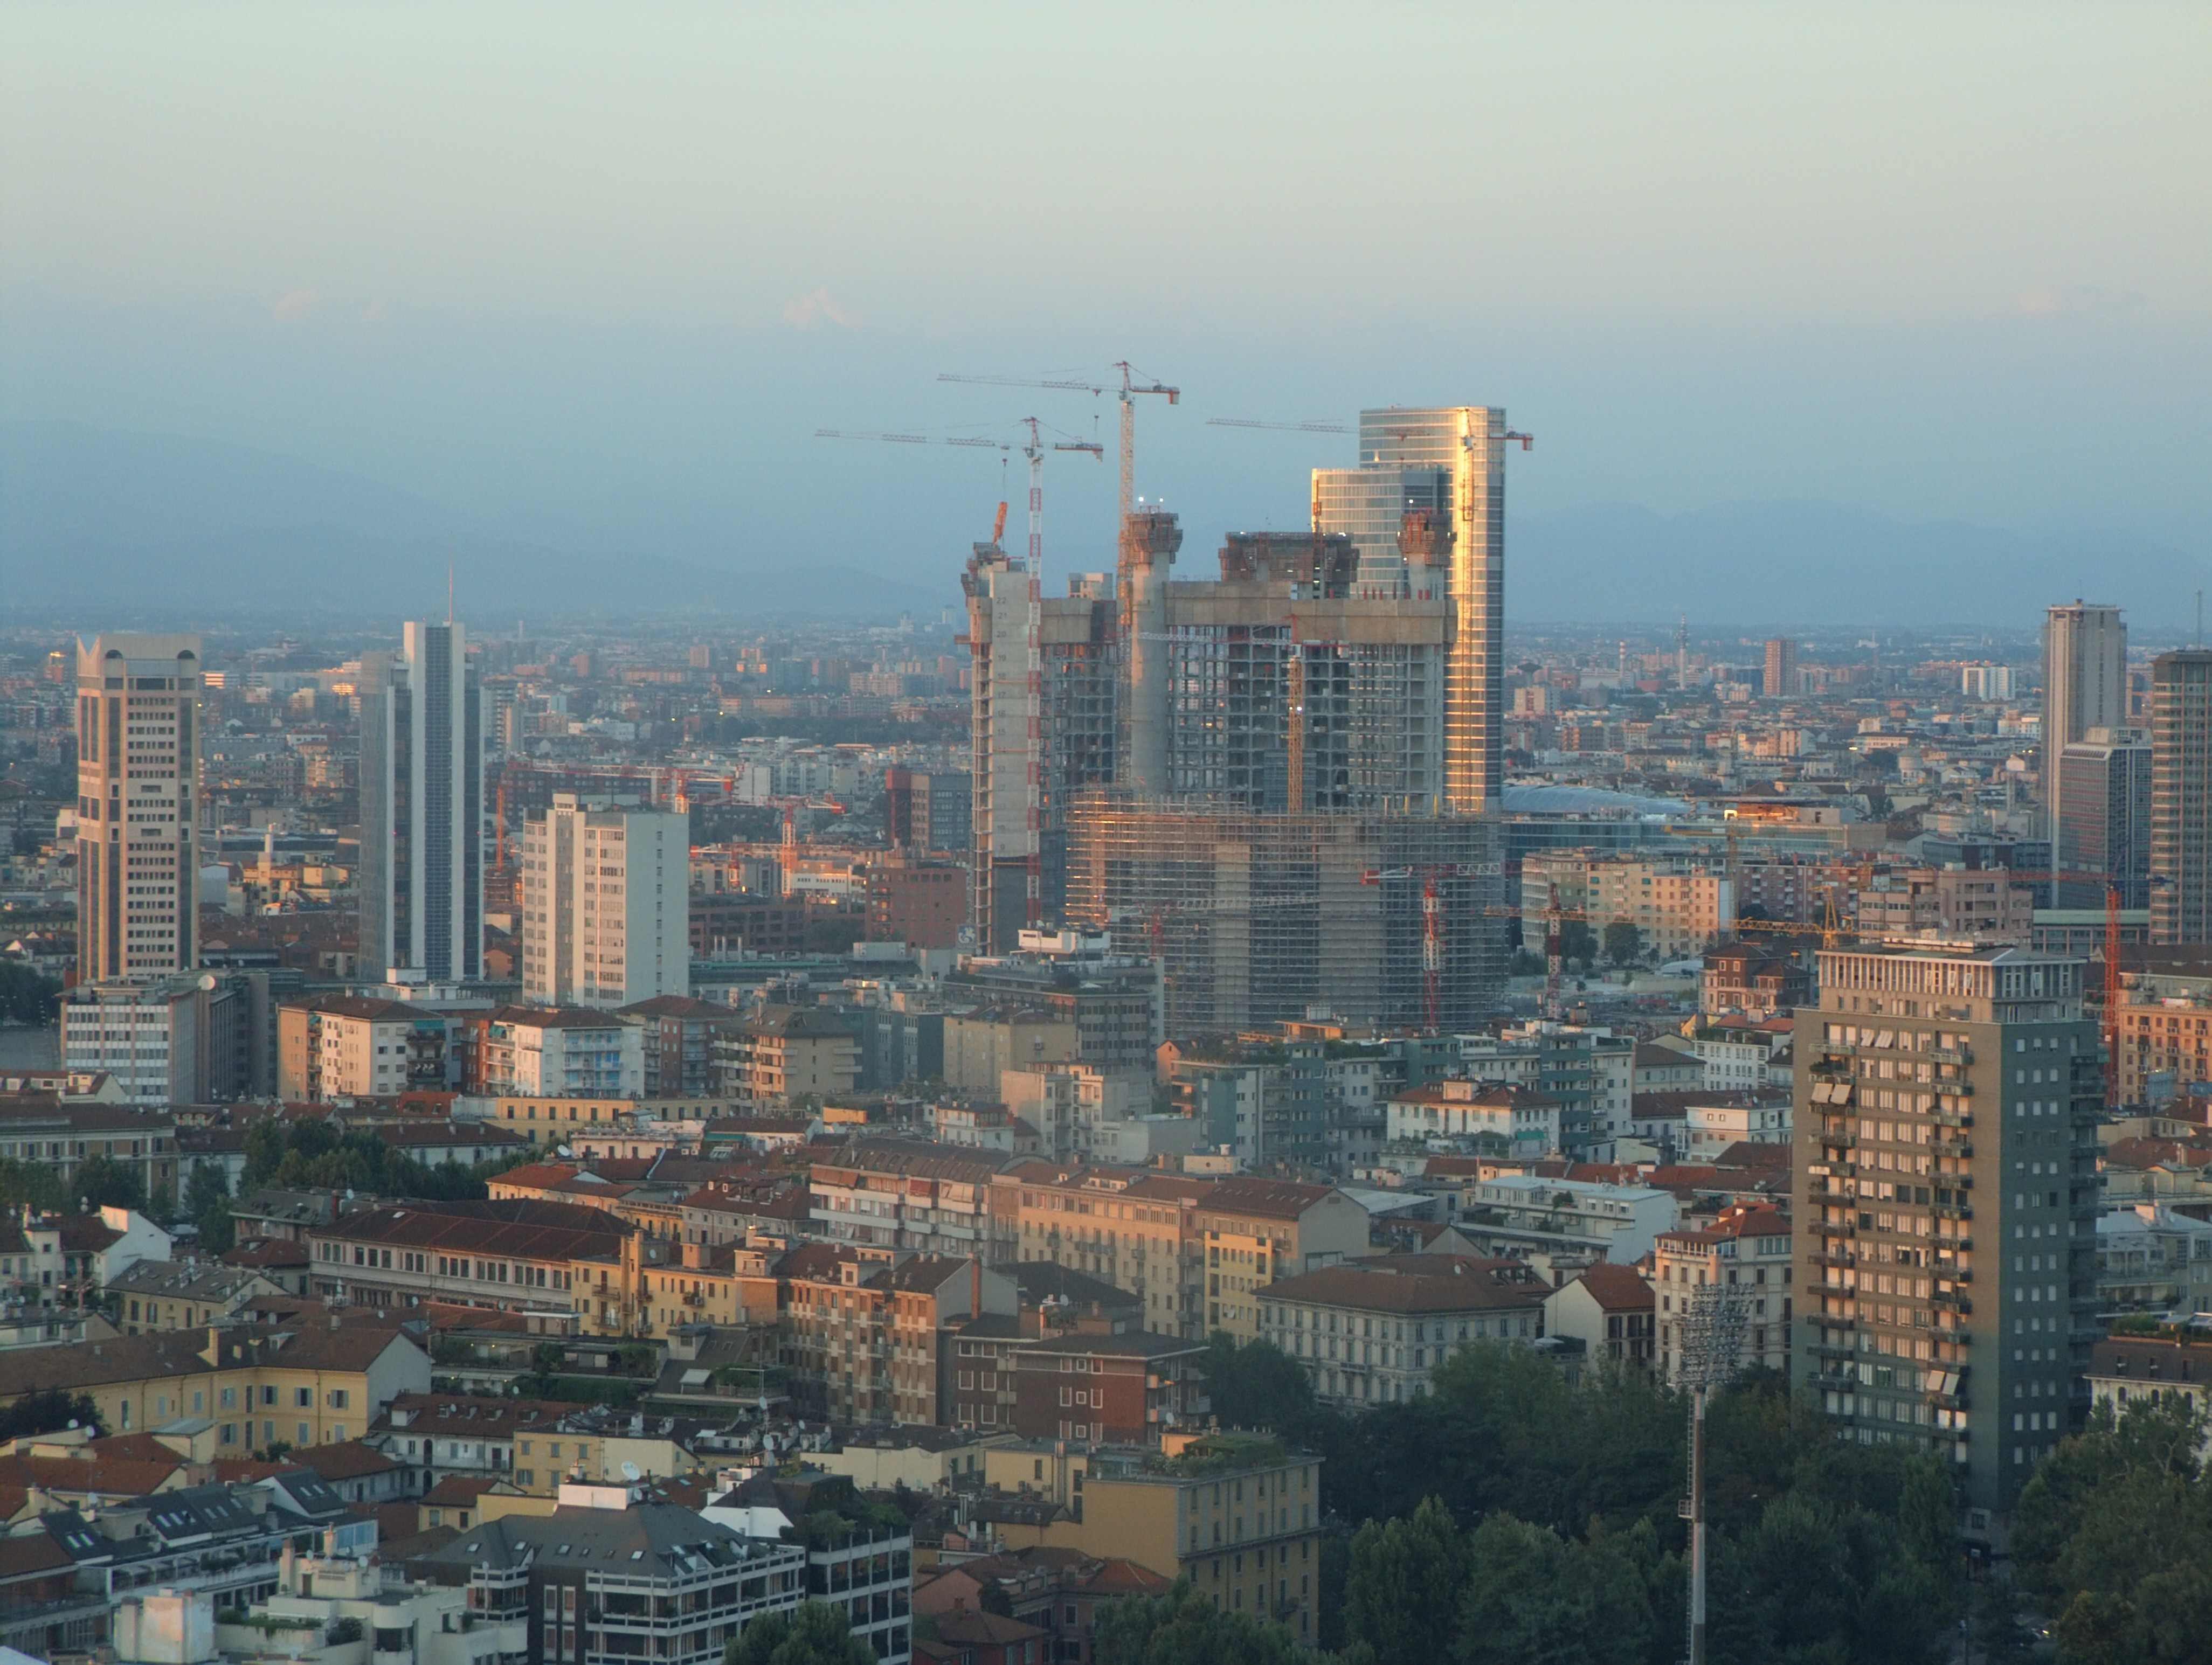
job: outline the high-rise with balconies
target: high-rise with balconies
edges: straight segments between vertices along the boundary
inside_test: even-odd
[[[2081,1422],[2087,1403],[2083,1376],[2096,1328],[2097,1126],[2103,1100],[2103,1060],[2096,1023],[2082,1015],[2083,961],[2019,948],[1936,942],[1821,953],[1819,1003],[1797,1014],[1794,1207],[1800,1268],[1791,1373],[1860,1444],[1897,1443],[1944,1456],[1960,1480],[1971,1536],[1997,1543],[2032,1467]]]

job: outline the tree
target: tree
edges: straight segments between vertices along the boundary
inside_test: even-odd
[[[875,1665],[875,1653],[866,1641],[852,1636],[845,1609],[811,1600],[791,1614],[770,1613],[756,1618],[726,1647],[725,1665]]]
[[[250,1188],[271,1183],[284,1158],[289,1143],[285,1125],[279,1118],[272,1117],[258,1119],[248,1128],[244,1142],[246,1161],[241,1184]]]
[[[50,1026],[58,1020],[62,984],[21,960],[0,959],[0,1019],[39,1026]]]
[[[120,1206],[143,1213],[149,1205],[142,1176],[137,1169],[107,1156],[94,1156],[80,1162],[68,1187],[88,1210],[106,1206]]]
[[[1245,1613],[1222,1608],[1185,1578],[1158,1598],[1126,1598],[1100,1606],[1095,1625],[1095,1665],[1380,1665],[1375,1656],[1358,1645],[1343,1655],[1318,1654],[1301,1646],[1288,1628],[1279,1624],[1258,1622]]]
[[[73,1426],[100,1432],[97,1406],[88,1394],[70,1395],[64,1390],[54,1388],[33,1392],[0,1410],[0,1440],[63,1430]]]
[[[1589,964],[1595,959],[1599,950],[1597,939],[1586,923],[1579,919],[1565,919],[1560,924],[1561,953],[1563,960]]]
[[[2016,1593],[2011,1583],[1992,1576],[1981,1581],[1974,1599],[1971,1628],[1972,1648],[1987,1665],[2024,1665],[2033,1654],[2033,1639],[2020,1616]]]
[[[230,1208],[230,1195],[227,1171],[216,1164],[202,1163],[194,1166],[186,1187],[182,1213],[198,1230],[201,1253],[221,1256],[234,1246],[235,1234]]]
[[[1640,1579],[1611,1554],[1595,1553],[1585,1545],[1570,1543],[1547,1529],[1502,1512],[1486,1518],[1471,1540],[1471,1575],[1462,1611],[1455,1657],[1461,1665],[1517,1665],[1539,1659],[1547,1665],[1644,1665],[1653,1651],[1652,1617]]]
[[[6,1159],[0,1160],[0,1202],[9,1206],[27,1205],[38,1212],[58,1212],[69,1206],[59,1172],[52,1166]]]
[[[1268,1341],[1256,1341],[1240,1345],[1226,1332],[1217,1330],[1210,1337],[1203,1371],[1214,1413],[1223,1426],[1284,1432],[1302,1425],[1315,1406],[1310,1381],[1304,1367]]]
[[[1379,1661],[1447,1659],[1458,1625],[1458,1609],[1468,1569],[1468,1549],[1448,1510],[1437,1498],[1425,1498],[1409,1517],[1382,1523],[1370,1520],[1358,1529],[1351,1544],[1345,1601],[1346,1635],[1372,1648]]]
[[[1606,924],[1603,938],[1604,951],[1607,957],[1617,965],[1625,965],[1638,959],[1643,952],[1643,941],[1640,928],[1632,921],[1616,920]]]

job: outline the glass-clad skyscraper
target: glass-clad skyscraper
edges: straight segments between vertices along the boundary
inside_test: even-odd
[[[1360,586],[1389,596],[1402,595],[1408,578],[1395,542],[1400,522],[1407,509],[1448,509],[1452,536],[1449,574],[1455,631],[1449,656],[1445,696],[1445,799],[1458,810],[1476,811],[1494,805],[1502,784],[1501,673],[1504,566],[1504,455],[1507,437],[1504,411],[1496,407],[1370,409],[1361,413],[1359,467],[1352,469],[1316,469],[1313,475],[1315,530],[1351,536],[1361,553]]]

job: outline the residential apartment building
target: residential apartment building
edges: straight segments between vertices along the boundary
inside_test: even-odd
[[[993,1230],[994,1181],[1005,1160],[985,1152],[971,1156],[951,1153],[939,1146],[895,1140],[855,1141],[837,1155],[813,1162],[809,1169],[809,1211],[814,1232],[834,1242],[925,1253],[997,1258],[998,1236]]]
[[[556,792],[548,810],[525,821],[521,869],[523,998],[532,1004],[615,1008],[689,990],[690,852],[688,814],[642,808],[635,797],[590,798]]]
[[[2147,1334],[2113,1335],[2094,1341],[2087,1375],[2093,1407],[2109,1407],[2117,1417],[2135,1403],[2178,1397],[2200,1416],[2212,1402],[2212,1340],[2198,1329],[2173,1327]],[[2198,1451],[2200,1461],[2212,1454],[2212,1438],[2208,1438]]]
[[[936,1425],[947,1420],[941,1399],[945,1349],[959,1322],[991,1313],[1012,1319],[1019,1311],[1014,1281],[973,1259],[904,1255],[812,1243],[793,1250],[775,1264],[783,1304],[781,1361],[791,1373],[791,1390],[813,1413],[840,1420]]]
[[[154,978],[198,968],[198,820],[200,640],[197,636],[118,634],[100,636],[77,647],[77,984],[87,984]]]
[[[1129,1445],[1156,1444],[1167,1430],[1200,1426],[1208,1405],[1200,1362],[1208,1349],[1206,1342],[1139,1330],[1109,1335],[1080,1329],[1073,1333],[1026,1341],[1012,1350],[1010,1359],[1014,1386],[1013,1431],[1023,1438]]]
[[[361,912],[358,960],[374,975],[396,967],[420,970],[439,984],[482,978],[484,739],[480,689],[461,623],[407,622],[399,656],[364,655],[360,696]]]
[[[623,1251],[631,1230],[604,1210],[560,1203],[489,1200],[483,1202],[410,1202],[362,1209],[306,1229],[313,1293],[332,1304],[410,1309],[428,1301],[528,1312],[578,1314],[599,1329],[623,1333],[635,1293]]]
[[[1820,1006],[1798,1014],[1793,1220],[1804,1249],[1791,1352],[1793,1377],[1860,1440],[1903,1442],[1948,1457],[1960,1478],[1972,1537],[1996,1537],[2034,1463],[2079,1425],[2087,1406],[2081,1377],[2095,1335],[2096,1126],[2103,1099],[2098,1028],[2081,1012],[2083,962],[2007,947],[1901,947],[1821,952]]]
[[[2108,887],[2117,890],[2122,910],[2148,907],[2154,766],[2153,747],[2136,739],[2122,742],[2108,730],[2092,730],[2086,739],[2065,746],[2062,760],[2063,794],[2053,827],[2053,866],[2060,873],[2052,887],[2057,908],[2103,911]]]
[[[1442,1141],[1483,1153],[1531,1159],[1556,1154],[1560,1149],[1560,1105],[1556,1101],[1520,1083],[1492,1083],[1466,1080],[1448,1080],[1394,1095],[1387,1103],[1388,1137],[1391,1144]]]
[[[1855,908],[1856,931],[1863,940],[1906,939],[1939,934],[1984,941],[2027,942],[2033,927],[2036,892],[2031,886],[2015,882],[2009,872],[2001,869],[1947,867],[1893,869],[1875,874],[1870,883],[1856,892]]]
[[[1085,1469],[1081,1520],[1059,1518],[1038,1529],[1002,1528],[1011,1543],[1025,1539],[1101,1559],[1127,1559],[1170,1578],[1186,1578],[1225,1610],[1282,1623],[1297,1638],[1316,1638],[1319,1573],[1320,1459],[1266,1435],[1225,1432],[1214,1434],[1171,1434],[1164,1439],[1162,1459],[1094,1450]]]
[[[2117,1014],[2119,1047],[2117,1059],[2118,1090],[2113,1101],[2123,1107],[2147,1105],[2154,1077],[2171,1077],[2173,1086],[2212,1080],[2212,968],[2197,958],[2163,954],[2154,948],[2124,961]]]
[[[0,1350],[0,1405],[52,1389],[92,1398],[103,1427],[115,1433],[153,1431],[183,1417],[214,1422],[216,1450],[238,1456],[281,1443],[297,1448],[356,1438],[400,1393],[430,1390],[430,1361],[420,1343],[398,1328],[374,1324],[308,1324],[269,1331],[217,1327],[198,1331],[121,1336],[75,1347]]]
[[[754,1618],[795,1610],[806,1598],[807,1551],[799,1545],[753,1537],[634,1485],[563,1484],[550,1513],[513,1512],[481,1519],[464,1534],[407,1564],[412,1576],[468,1589],[468,1611],[483,1623],[522,1620],[530,1665],[605,1656],[661,1657],[687,1662],[715,1659]],[[903,1662],[910,1656],[904,1647],[878,1657]]]
[[[1222,1329],[1243,1342],[1258,1339],[1261,1332],[1259,1292],[1278,1280],[1359,1257],[1369,1251],[1370,1216],[1350,1196],[1332,1187],[1237,1175],[1217,1182],[1198,1198],[1195,1226],[1204,1258],[1206,1329]]]
[[[179,1195],[179,1161],[175,1120],[170,1114],[127,1105],[64,1100],[48,1094],[0,1095],[0,1159],[52,1168],[68,1185],[84,1160],[100,1157],[123,1165],[138,1176],[149,1198],[159,1197],[173,1202]]]
[[[1680,1159],[1691,1165],[1712,1162],[1735,1144],[1749,1143],[1788,1146],[1792,1141],[1791,1093],[1787,1087],[1757,1091],[1685,1095],[1683,1137]]]
[[[819,1008],[771,1005],[727,1029],[712,1043],[718,1093],[744,1109],[778,1109],[853,1093],[859,1081],[860,1046],[857,1027],[842,1014]]]
[[[1680,1385],[1684,1372],[1684,1323],[1699,1290],[1711,1287],[1736,1290],[1736,1357],[1722,1364],[1723,1371],[1761,1368],[1786,1372],[1789,1367],[1792,1293],[1792,1241],[1790,1219],[1772,1208],[1736,1207],[1726,1208],[1709,1225],[1680,1227],[1659,1235],[1655,1256],[1658,1370],[1670,1385]]]
[[[1482,1341],[1534,1341],[1544,1334],[1544,1303],[1550,1287],[1521,1261],[1406,1254],[1362,1259],[1282,1278],[1259,1290],[1257,1335],[1304,1367],[1318,1398],[1352,1405],[1402,1402],[1427,1393],[1436,1371],[1462,1343]]]
[[[992,1220],[1009,1259],[1048,1262],[1129,1291],[1141,1302],[1143,1327],[1166,1335],[1204,1336],[1218,1328],[1248,1341],[1260,1333],[1255,1291],[1276,1279],[1368,1253],[1369,1215],[1352,1197],[1332,1187],[1237,1175],[1206,1180],[1144,1169],[1091,1168],[1028,1161],[1016,1163],[993,1176]]]
[[[1601,940],[1607,926],[1623,922],[1638,927],[1642,952],[1666,960],[1700,954],[1733,931],[1736,914],[1733,883],[1721,867],[1693,860],[1622,855],[1595,855],[1583,851],[1538,851],[1523,858],[1524,941],[1543,941],[1548,898],[1566,911],[1584,914],[1592,934]]]
[[[448,1088],[448,1021],[441,1014],[402,1002],[350,995],[329,995],[283,1003],[277,1012],[278,1093],[288,1101],[329,1102],[341,1099],[392,1098],[410,1091],[444,1092]]]
[[[1811,972],[1787,957],[1738,941],[1724,944],[1706,953],[1700,977],[1700,1012],[1709,1016],[1733,1011],[1755,1019],[1786,1015],[1812,997]]]
[[[2212,813],[2206,808],[2212,801],[2212,651],[2197,649],[2162,654],[2153,662],[2150,711],[2153,771],[2149,857],[2151,941],[2160,945],[2212,942]]]
[[[510,1006],[497,1008],[483,1020],[479,1054],[482,1092],[491,1097],[538,1098],[641,1097],[644,1085],[644,1038],[641,1026],[609,1013],[582,1008]]]
[[[2197,1314],[2212,1312],[2212,1223],[2155,1202],[2142,1202],[2103,1213],[2095,1222],[2100,1313]]]
[[[1653,1287],[1637,1268],[1603,1262],[1589,1267],[1544,1296],[1544,1335],[1583,1343],[1585,1359],[1649,1367],[1654,1360],[1656,1299]]]
[[[1659,1233],[1675,1226],[1680,1208],[1672,1193],[1646,1186],[1523,1174],[1499,1174],[1480,1179],[1461,1192],[1455,1226],[1462,1236],[1477,1244],[1486,1255],[1517,1257],[1558,1273],[1604,1261],[1629,1265],[1652,1250]]]
[[[739,1014],[731,1008],[681,993],[670,993],[621,1007],[615,1015],[640,1026],[643,1056],[643,1095],[648,1099],[711,1096],[714,1085],[714,1042],[739,1022]]]

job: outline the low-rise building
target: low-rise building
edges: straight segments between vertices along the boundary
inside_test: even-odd
[[[435,1300],[504,1311],[573,1312],[592,1320],[619,1324],[635,1292],[626,1287],[623,1245],[631,1234],[627,1226],[599,1209],[558,1203],[489,1200],[483,1202],[411,1202],[358,1210],[307,1232],[314,1292],[333,1304],[404,1309]]]
[[[252,1270],[207,1262],[141,1260],[106,1283],[106,1292],[114,1305],[114,1320],[127,1335],[195,1329],[230,1320],[254,1299],[289,1293],[277,1281]]]
[[[1658,1367],[1670,1384],[1680,1384],[1683,1370],[1683,1325],[1702,1288],[1721,1287],[1736,1291],[1734,1330],[1738,1338],[1735,1368],[1788,1371],[1790,1364],[1790,1334],[1792,1303],[1792,1240],[1790,1219],[1772,1208],[1735,1207],[1726,1209],[1710,1226],[1664,1231],[1657,1238],[1655,1257]],[[1859,1274],[1863,1281],[1879,1276],[1869,1267]]]
[[[1265,1433],[1170,1434],[1158,1454],[1094,1450],[1084,1473],[1081,1519],[1055,1518],[1036,1527],[1008,1525],[1000,1529],[1009,1542],[1071,1548],[1098,1559],[1125,1559],[1172,1580],[1185,1577],[1225,1610],[1285,1625],[1295,1637],[1315,1639],[1317,1623],[1321,1461]]]
[[[806,1552],[796,1545],[751,1537],[639,1485],[562,1484],[550,1512],[485,1513],[452,1541],[407,1563],[410,1576],[466,1591],[467,1607],[481,1623],[521,1623],[529,1665],[611,1656],[701,1661],[714,1659],[753,1618],[795,1609],[806,1597]]]
[[[2212,1222],[2176,1212],[2162,1203],[2147,1202],[2104,1213],[2096,1220],[2098,1299],[2102,1311],[2192,1314],[2212,1311]]]
[[[1304,1367],[1320,1399],[1350,1404],[1405,1402],[1428,1392],[1435,1371],[1461,1345],[1468,1341],[1535,1340],[1543,1335],[1546,1284],[1518,1260],[1404,1254],[1328,1267],[1275,1281],[1260,1291],[1261,1336]]]
[[[205,1419],[216,1424],[216,1447],[222,1455],[243,1455],[246,1450],[343,1442],[362,1432],[386,1406],[404,1392],[429,1390],[429,1359],[422,1345],[403,1330],[380,1324],[341,1324],[334,1319],[273,1329],[236,1327],[112,1338],[76,1347],[0,1350],[0,1405],[52,1389],[91,1396],[103,1427],[118,1433],[153,1430],[179,1418]]]
[[[857,1029],[844,1014],[822,1008],[770,1006],[726,1030],[713,1044],[717,1092],[744,1110],[776,1109],[853,1093],[859,1084],[860,1043]]]
[[[1386,1101],[1388,1140],[1393,1144],[1443,1141],[1486,1153],[1528,1159],[1554,1153],[1560,1149],[1560,1104],[1555,1099],[1518,1082],[1493,1082],[1454,1079],[1402,1091]]]
[[[546,1098],[638,1097],[644,1090],[644,1049],[642,1027],[610,1013],[582,1007],[499,1007],[480,1020],[482,1033],[477,1060],[482,1093],[492,1097]]]
[[[665,994],[617,1008],[617,1015],[640,1026],[643,1055],[643,1094],[647,1099],[713,1096],[714,1081],[713,1043],[739,1021],[739,1014],[731,1008],[687,995]]]
[[[947,1420],[940,1400],[948,1334],[966,1319],[992,1314],[1012,1318],[1019,1310],[1014,1281],[973,1259],[811,1244],[796,1248],[775,1264],[783,1311],[783,1355],[794,1398],[812,1411],[839,1420],[939,1425]]]
[[[2212,1333],[2200,1327],[2165,1325],[2148,1333],[2115,1333],[2093,1344],[2087,1377],[2093,1406],[2108,1406],[2117,1417],[2131,1405],[2176,1395],[2199,1415],[2212,1407]],[[2212,1432],[2209,1432],[2199,1450],[2200,1456],[2212,1456]],[[2048,1405],[2037,1408],[2048,1414]]]
[[[1461,1212],[1453,1222],[1464,1235],[1483,1245],[1487,1254],[1515,1256],[1555,1268],[1583,1266],[1606,1260],[1628,1265],[1651,1250],[1660,1232],[1674,1226],[1680,1207],[1671,1193],[1644,1185],[1523,1174],[1499,1175],[1480,1180],[1462,1193]]]
[[[1207,1344],[1137,1329],[1118,1334],[1079,1332],[1024,1341],[1012,1353],[1015,1432],[1025,1438],[1056,1438],[1119,1444],[1157,1444],[1164,1431],[1197,1426],[1209,1406],[1200,1365]]]
[[[277,1095],[289,1101],[330,1102],[339,1099],[393,1098],[410,1091],[443,1092],[453,1084],[448,1076],[448,1020],[441,1014],[395,1000],[350,995],[325,995],[281,1004],[277,1014]]]
[[[1654,1362],[1656,1296],[1651,1286],[1634,1267],[1607,1262],[1589,1266],[1544,1298],[1545,1334],[1583,1342],[1586,1359],[1649,1366]]]

